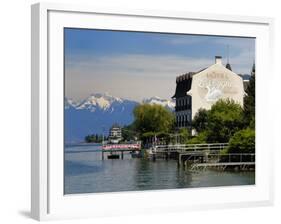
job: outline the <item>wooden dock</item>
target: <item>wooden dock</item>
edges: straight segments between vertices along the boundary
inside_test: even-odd
[[[202,157],[206,155],[207,154],[214,154],[216,155],[226,148],[228,145],[228,143],[213,143],[211,144],[188,144],[166,145],[157,145],[152,147],[149,151],[150,156],[154,159],[155,161],[157,157],[160,157],[168,159],[169,158],[171,154],[175,154],[176,153],[180,166],[182,162],[182,160],[186,160],[186,158],[190,158],[189,159],[198,157]]]
[[[101,150],[102,154],[102,160],[104,160],[104,154],[107,153],[113,154],[117,154],[121,155],[121,159],[125,158],[124,157],[124,153],[127,152],[139,152],[140,154],[140,149],[114,149],[110,150]]]
[[[228,153],[226,154],[221,152],[228,146],[228,143],[214,143],[212,144],[203,144],[171,145],[167,145],[155,146],[151,148],[149,153],[154,161],[156,160],[157,156],[162,155],[163,158],[169,159],[171,153],[176,153],[178,161],[179,166],[187,167],[191,170],[206,169],[209,167],[215,167],[224,170],[228,167],[238,167],[243,170],[244,169],[255,166],[255,153]]]
[[[141,148],[141,143],[139,142],[135,143],[131,143],[133,144],[128,143],[120,144],[112,144],[102,145],[101,151],[102,153],[102,160],[104,160],[104,153],[110,153],[110,155],[115,155],[113,154],[121,155],[121,159],[125,158],[124,157],[124,152],[129,152],[133,153],[134,152],[139,152],[140,154]]]

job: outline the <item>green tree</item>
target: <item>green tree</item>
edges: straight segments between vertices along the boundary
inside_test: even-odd
[[[137,131],[135,129],[134,123],[132,123],[132,124],[124,126],[122,129],[122,136],[125,142],[126,141],[134,140],[138,138],[139,138]]]
[[[173,128],[174,120],[174,115],[169,111],[167,109],[160,105],[141,104],[141,105],[136,106],[133,111],[135,120],[134,119],[134,124],[136,131],[138,131],[141,135],[141,137],[147,138],[152,135],[152,134],[157,136],[158,134],[169,133],[172,128]]]
[[[196,136],[195,136],[189,140],[188,139],[188,144],[200,144],[207,143],[208,141],[208,136],[211,135],[207,132],[209,131],[204,130],[206,131],[202,131]]]
[[[93,142],[97,142],[96,141],[95,135],[87,135],[85,138],[85,142],[89,143]]]
[[[232,100],[226,99],[228,100],[220,100],[215,103],[208,112],[208,122],[206,126],[207,138],[208,142],[228,142],[231,136],[237,131],[243,128],[244,123],[243,122],[243,110],[241,106]]]
[[[199,109],[197,113],[195,115],[192,121],[192,128],[194,128],[198,133],[206,129],[208,121],[208,111],[205,109],[201,109],[203,108]]]
[[[227,151],[230,153],[254,153],[255,151],[255,132],[253,129],[247,128],[248,129],[244,129],[237,132],[230,138],[229,145]]]
[[[200,109],[196,114],[193,120],[192,126],[197,132],[199,134],[187,142],[196,144],[194,143],[228,142],[230,138],[234,135],[234,133],[244,128],[243,110],[241,106],[232,100],[227,99],[225,100],[220,100],[213,104],[210,110]]]
[[[84,140],[86,141],[84,142],[91,143],[101,143],[103,139],[103,135],[93,134],[85,136]]]
[[[103,140],[103,135],[99,135],[97,140],[98,142],[102,142]]]
[[[182,128],[180,129],[178,135],[179,133],[179,142],[182,144],[188,143],[187,142],[190,137],[190,133],[188,129],[186,128]]]
[[[244,119],[246,126],[251,126],[251,128],[254,128],[255,126],[255,77],[254,66],[253,68],[252,75],[249,81],[249,84],[245,92],[246,92],[246,94],[244,98],[244,106],[243,111],[244,109]]]

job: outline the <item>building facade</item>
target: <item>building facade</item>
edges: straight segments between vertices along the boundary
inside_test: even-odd
[[[240,76],[233,72],[229,63],[227,63],[226,68],[222,63],[222,59],[220,56],[216,56],[214,64],[207,68],[195,73],[190,73],[182,75],[177,77],[176,82],[177,85],[175,93],[173,97],[176,102],[175,112],[176,116],[176,126],[179,128],[184,127],[191,128],[191,122],[197,112],[200,108],[205,109],[210,109],[212,105],[220,99],[230,99],[241,105],[243,108],[243,100],[245,93],[244,89],[243,80]]]
[[[115,124],[110,128],[109,133],[109,142],[115,144],[119,143],[122,139],[122,130],[120,126],[116,124]]]
[[[189,94],[188,96],[187,93],[191,88],[192,81],[192,77],[193,73],[188,73],[177,77],[176,82],[176,89],[175,93],[172,98],[175,99],[175,107],[176,121],[176,125],[178,128],[185,127],[190,127],[191,125],[191,117],[192,111],[191,113],[192,102],[192,98]]]

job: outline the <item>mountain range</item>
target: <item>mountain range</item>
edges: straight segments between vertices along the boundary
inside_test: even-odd
[[[91,134],[103,134],[107,136],[110,128],[114,123],[118,123],[121,126],[127,125],[132,123],[133,119],[133,109],[141,103],[136,101],[120,98],[106,94],[97,93],[91,95],[84,100],[77,102],[71,99],[65,98],[64,109],[64,113],[65,143],[71,143],[82,142],[85,136]],[[173,112],[175,105],[174,101],[169,100],[160,98],[155,96],[147,99],[143,99],[143,103],[163,105],[162,106]]]

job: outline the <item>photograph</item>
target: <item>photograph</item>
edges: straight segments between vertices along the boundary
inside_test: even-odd
[[[64,118],[64,194],[98,193],[211,187],[255,185],[255,71],[256,37],[208,35],[187,33],[170,33],[74,28],[64,27],[64,104],[63,109]]]

